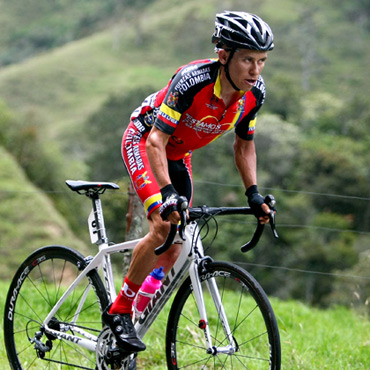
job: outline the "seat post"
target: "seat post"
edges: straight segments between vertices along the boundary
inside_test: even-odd
[[[96,230],[98,238],[98,242],[97,243],[98,245],[103,244],[108,244],[108,239],[106,233],[106,228],[105,228],[103,212],[100,196],[98,191],[90,191],[85,194],[92,200],[92,201],[94,217],[96,225]]]

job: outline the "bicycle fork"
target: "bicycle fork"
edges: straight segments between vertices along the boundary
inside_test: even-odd
[[[222,302],[217,284],[214,278],[212,277],[206,280],[207,287],[211,295],[217,311],[218,316],[223,328],[228,345],[222,347],[213,345],[210,329],[208,322],[207,315],[201,282],[201,277],[197,263],[193,259],[189,271],[195,297],[200,317],[199,324],[199,328],[203,330],[207,344],[207,353],[215,356],[220,353],[230,355],[234,354],[238,350],[236,342],[232,334]]]

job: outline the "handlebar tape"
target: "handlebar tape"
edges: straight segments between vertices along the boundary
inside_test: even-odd
[[[243,253],[245,253],[249,251],[255,247],[257,245],[262,234],[264,229],[265,224],[258,223],[256,230],[251,240],[240,248]]]
[[[175,224],[171,224],[170,230],[166,240],[163,244],[155,249],[154,253],[158,256],[163,253],[167,251],[171,246],[176,235],[177,231],[177,225]]]

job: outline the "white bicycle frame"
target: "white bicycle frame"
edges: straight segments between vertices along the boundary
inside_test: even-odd
[[[192,222],[186,227],[185,234],[186,240],[182,241],[177,234],[175,243],[182,244],[180,256],[163,281],[161,287],[152,298],[136,322],[135,327],[139,337],[143,338],[146,333],[174,291],[184,279],[187,273],[189,273],[199,313],[200,317],[200,323],[205,323],[204,328],[208,348],[207,353],[224,353],[231,354],[235,352],[235,345],[215,280],[211,277],[206,283],[213,300],[229,342],[228,346],[217,348],[213,347],[207,316],[199,272],[199,264],[204,254],[203,247],[196,222]],[[99,250],[95,256],[86,259],[87,265],[66,291],[49,313],[43,323],[46,332],[60,339],[67,340],[95,352],[98,337],[91,334],[78,327],[73,327],[73,332],[77,334],[66,334],[67,329],[63,324],[60,331],[51,328],[47,325],[56,314],[59,308],[80,282],[93,269],[102,269],[107,294],[110,301],[114,301],[117,295],[115,288],[110,258],[111,254],[134,249],[141,238],[113,245],[109,245],[105,232],[104,219],[100,199],[93,199],[93,209],[89,219],[89,226],[92,242],[98,244]],[[76,320],[87,296],[88,291],[86,291],[77,308],[74,318]],[[193,253],[195,247],[199,253]]]

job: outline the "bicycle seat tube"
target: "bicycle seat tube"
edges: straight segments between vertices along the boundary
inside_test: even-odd
[[[105,227],[103,210],[99,192],[90,192],[86,194],[92,201],[92,211],[88,219],[89,229],[92,244],[97,244],[100,250],[107,248],[109,244],[108,238],[106,234],[106,229]],[[117,295],[114,286],[114,281],[112,268],[111,263],[111,258],[109,253],[104,253],[103,258],[102,265],[104,273],[104,281],[109,301],[113,302]]]

